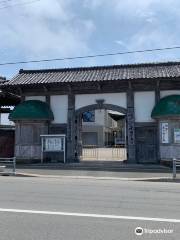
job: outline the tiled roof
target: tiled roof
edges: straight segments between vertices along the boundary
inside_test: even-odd
[[[3,83],[7,81],[5,77],[0,76],[0,83]]]
[[[4,84],[7,85],[15,86],[18,85],[44,84],[59,83],[83,82],[96,81],[109,81],[137,79],[144,79],[167,78],[173,78],[180,77],[180,62],[165,62],[161,63],[156,63],[134,64],[123,65],[101,66],[93,67],[71,68],[54,69],[36,70],[20,70],[18,74],[11,80]]]
[[[19,104],[21,100],[20,96],[18,96],[14,94],[6,92],[0,91],[0,105],[3,106],[13,106]]]

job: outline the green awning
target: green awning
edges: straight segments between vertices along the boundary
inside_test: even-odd
[[[161,99],[160,100],[156,105],[153,110],[151,116],[152,118],[175,117],[179,117],[180,119],[180,95],[172,95],[165,97]]]
[[[13,121],[16,120],[53,120],[54,118],[53,113],[50,108],[48,104],[44,102],[37,100],[27,100],[29,101],[25,101],[16,106],[13,111],[9,114],[9,119]]]

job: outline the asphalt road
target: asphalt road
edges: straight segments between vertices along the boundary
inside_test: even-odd
[[[24,178],[0,177],[0,239],[5,240],[56,240],[92,240],[100,239],[105,240],[158,239],[180,239],[180,187],[179,183],[158,183],[109,180],[77,179],[35,178]],[[142,227],[144,232],[142,236],[138,236],[134,233],[135,227]],[[152,233],[155,230],[161,233]],[[168,231],[170,233],[162,233],[164,231]]]

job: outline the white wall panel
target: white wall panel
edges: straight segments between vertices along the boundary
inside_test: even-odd
[[[25,100],[39,100],[45,102],[46,101],[46,97],[44,96],[27,96],[26,95]]]
[[[153,108],[155,104],[155,92],[135,92],[134,96],[135,114],[135,121],[138,122],[150,122],[154,121],[151,117],[151,113]]]
[[[68,96],[66,95],[52,95],[50,98],[50,102],[51,108],[53,112],[54,116],[54,120],[53,123],[58,123],[62,124],[63,123],[67,123],[68,104]]]
[[[126,93],[106,93],[102,94],[88,94],[76,95],[75,101],[75,105],[76,109],[78,109],[85,106],[93,104],[96,104],[96,100],[100,99],[104,99],[106,104],[112,104],[126,108],[127,106]]]
[[[166,91],[161,91],[160,94],[161,99],[162,98],[166,96],[173,95],[180,95],[180,90],[164,90]]]
[[[0,115],[0,124],[3,125],[15,125],[13,121],[11,121],[8,119],[9,115],[9,112],[8,114],[4,113],[6,114],[3,113],[1,114]]]

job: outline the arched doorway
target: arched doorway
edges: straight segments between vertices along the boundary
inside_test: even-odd
[[[127,109],[123,108],[123,107],[111,104],[104,104],[102,100],[97,100],[97,103],[80,108],[75,111],[75,155],[76,161],[90,160],[96,160],[100,161],[107,160],[111,161],[120,160],[122,161],[127,160],[128,153],[127,142],[127,135],[128,137],[127,130]],[[105,132],[104,135],[104,140],[101,144],[99,141],[94,139],[99,139],[97,135],[95,137],[95,132],[91,133],[91,144],[86,144],[88,143],[87,138],[87,133],[86,135],[86,139],[83,130],[84,126],[83,125],[83,117],[84,113],[89,113],[97,110],[102,111],[116,120],[117,116],[122,119],[121,123],[124,123],[123,127],[124,131],[122,135],[123,135],[123,139],[120,139],[119,134],[117,128],[111,128],[109,133]],[[89,136],[90,136],[90,132],[88,132]],[[90,137],[89,139],[90,142]]]

